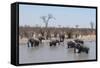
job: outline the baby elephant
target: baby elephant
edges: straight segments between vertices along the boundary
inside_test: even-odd
[[[52,45],[56,46],[58,42],[59,46],[60,45],[60,41],[58,40],[54,40],[49,42],[50,46],[54,46]]]

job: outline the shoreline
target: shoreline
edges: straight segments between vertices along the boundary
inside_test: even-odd
[[[77,38],[85,41],[95,41],[96,40],[96,36],[95,35],[91,35],[89,36],[85,36]],[[24,38],[20,39],[19,37],[19,45],[23,45],[27,44],[28,38]],[[73,39],[65,39],[66,41],[70,41],[76,38],[71,38]],[[47,39],[46,41],[48,41]]]

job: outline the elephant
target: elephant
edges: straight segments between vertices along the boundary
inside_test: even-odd
[[[69,49],[70,48],[75,48],[75,44],[76,46],[75,42],[71,41],[70,40],[67,44]]]
[[[89,48],[85,46],[82,45],[84,44],[73,42],[75,41],[69,41],[67,44],[69,49],[70,48],[74,48],[74,53],[76,53],[76,48],[78,51],[77,53],[86,52],[88,55],[89,49]]]
[[[39,40],[33,39],[29,39],[27,43],[28,47],[29,47],[31,46],[29,45],[30,43],[32,48],[34,44],[34,46],[39,46]]]
[[[58,42],[59,46],[60,45],[60,41],[58,40],[53,40],[49,42],[50,46],[54,46],[52,45],[56,46]]]
[[[84,41],[79,39],[78,39],[73,40],[77,43],[84,44]]]
[[[76,49],[78,49],[78,53],[85,52],[86,52],[87,55],[89,51],[89,48],[85,46],[83,46],[79,43],[75,46],[74,51],[74,53],[76,53]]]
[[[59,36],[60,40],[60,42],[64,42],[65,37],[66,36],[62,34],[62,35]]]
[[[45,40],[45,38],[41,36],[42,37],[38,37],[39,42],[42,43],[42,40]]]

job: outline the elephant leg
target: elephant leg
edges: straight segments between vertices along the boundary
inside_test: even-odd
[[[35,42],[34,46],[36,47],[37,45]]]
[[[33,43],[31,43],[31,47],[33,47]]]
[[[88,54],[89,49],[86,49],[86,53]]]
[[[39,42],[38,43],[37,41],[36,46],[39,46]]]
[[[39,43],[38,41],[38,45],[39,47]],[[42,42],[41,41],[41,43],[42,43]]]
[[[88,50],[86,52],[88,55]]]
[[[35,41],[34,46],[35,48],[37,45]]]
[[[41,44],[42,44],[42,41],[38,42]]]
[[[78,53],[81,53],[81,49],[80,50],[79,48]]]
[[[76,48],[74,48],[74,53],[76,53]]]
[[[52,46],[52,43],[50,41],[49,45]]]
[[[31,47],[29,45],[29,41],[27,44],[28,47]]]
[[[69,44],[68,47],[69,49]]]
[[[35,46],[39,46],[39,42],[35,42]]]
[[[41,38],[39,41],[40,45],[42,42]]]
[[[52,46],[52,44],[49,45]]]
[[[60,42],[58,42],[58,45],[60,45]]]
[[[56,43],[53,45],[56,46]]]

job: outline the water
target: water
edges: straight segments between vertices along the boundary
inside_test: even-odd
[[[27,45],[19,45],[19,62],[20,64],[27,63],[33,63],[48,62],[63,61],[70,61],[85,60],[89,60],[96,59],[96,45],[95,41],[85,41],[84,47],[85,46],[86,46],[90,48],[89,52],[87,55],[85,52],[79,53],[81,54],[74,53],[74,52],[73,48],[67,48],[67,42],[64,42],[64,45],[63,43],[60,45],[50,47],[48,43],[48,42],[45,41],[42,45],[41,43],[39,47],[28,48]]]

